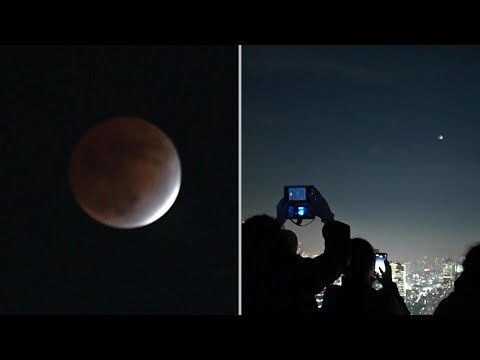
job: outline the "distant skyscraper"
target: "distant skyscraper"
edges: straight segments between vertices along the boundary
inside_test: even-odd
[[[443,279],[443,285],[442,283],[443,288],[447,290],[452,289],[455,278],[454,276],[455,274],[455,265],[453,260],[447,257],[444,259],[442,271]]]
[[[405,271],[406,276],[408,276],[411,272],[412,271],[411,264],[412,263],[408,262],[403,264]]]
[[[304,251],[303,250],[303,242],[299,240],[298,239],[297,254],[301,255]]]
[[[463,272],[463,260],[460,256],[459,258],[456,258],[453,262],[453,275],[455,279]]]
[[[400,294],[405,300],[406,296],[405,284],[406,282],[406,274],[404,265],[401,264],[397,262],[393,262],[389,265],[391,265],[392,271],[392,279],[397,285]]]
[[[453,279],[454,277],[454,264],[451,258],[445,258],[443,266],[443,275],[444,279]]]

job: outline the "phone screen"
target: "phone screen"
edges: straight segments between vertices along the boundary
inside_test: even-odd
[[[382,269],[383,273],[386,270],[384,261],[388,260],[387,259],[387,254],[385,253],[378,253],[376,254],[375,267],[375,271],[380,277],[382,276],[380,270],[378,269]]]
[[[289,187],[288,190],[289,200],[292,201],[305,201],[306,199],[306,188],[304,187]]]

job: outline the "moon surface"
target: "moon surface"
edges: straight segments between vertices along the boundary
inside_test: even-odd
[[[87,131],[79,141],[74,149],[70,164],[70,183],[73,195],[80,206],[88,215],[99,222],[112,227],[125,229],[142,227],[152,223],[164,215],[174,203],[180,190],[181,180],[181,166],[178,154],[172,141],[157,127],[143,119],[130,117],[118,117],[105,120]]]
[[[443,138],[443,135],[440,134],[438,137],[439,140],[443,140],[444,136]]]

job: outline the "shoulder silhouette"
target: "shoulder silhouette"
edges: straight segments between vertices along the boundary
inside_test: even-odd
[[[468,251],[463,263],[463,271],[454,284],[454,291],[439,303],[433,315],[462,316],[480,316],[480,244],[477,244]]]

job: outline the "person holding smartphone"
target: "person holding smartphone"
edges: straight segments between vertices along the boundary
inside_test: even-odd
[[[293,237],[293,232],[285,230],[283,225],[286,221],[288,203],[283,197],[277,205],[277,219],[265,215],[255,216],[245,221],[242,225],[242,315],[275,315],[314,314],[318,312],[317,304],[314,296],[320,292],[339,277],[345,269],[351,255],[350,226],[334,219],[327,202],[316,189],[315,199],[312,204],[313,211],[324,223],[322,233],[325,240],[325,252],[313,259],[300,257],[292,246],[296,241]]]
[[[321,312],[323,315],[411,315],[392,278],[392,272],[390,264],[387,260],[384,261],[385,271],[379,268],[380,274],[375,272],[376,255],[372,246],[369,242],[364,239],[358,238],[352,239],[352,256],[350,265],[342,278],[342,286],[334,285],[330,286],[325,290]],[[382,286],[382,289],[377,290],[372,287],[375,280],[378,280]]]

